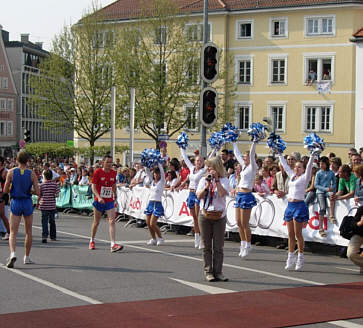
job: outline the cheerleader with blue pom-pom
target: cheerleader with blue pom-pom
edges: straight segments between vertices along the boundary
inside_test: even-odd
[[[236,219],[238,226],[241,242],[239,256],[243,258],[247,257],[252,250],[251,243],[251,232],[249,224],[252,208],[258,204],[252,192],[255,178],[258,167],[255,156],[255,152],[256,144],[265,137],[264,125],[257,123],[253,123],[248,132],[252,139],[252,143],[250,151],[244,152],[243,158],[238,148],[236,141],[233,142],[234,154],[237,160],[243,168],[240,174],[240,180],[237,187],[236,201],[234,205],[235,209]]]
[[[304,240],[302,230],[304,226],[309,220],[309,209],[304,201],[306,188],[311,178],[313,164],[315,156],[324,149],[324,143],[317,135],[313,140],[310,135],[304,139],[307,148],[311,151],[311,155],[305,169],[304,163],[297,161],[293,170],[291,169],[284,157],[281,150],[277,150],[280,161],[289,178],[289,190],[287,195],[288,205],[284,214],[284,221],[286,222],[288,231],[288,256],[285,268],[287,270],[294,270],[299,271],[303,269],[304,261]],[[296,242],[298,246],[298,257],[294,254]],[[274,148],[270,145],[269,143],[270,148]]]
[[[162,164],[161,163],[163,160],[158,150],[149,149],[144,151],[142,155],[142,162],[146,167],[146,172],[148,176],[150,183],[147,187],[150,188],[150,193],[149,202],[146,209],[144,213],[146,216],[146,221],[151,237],[151,238],[147,243],[147,245],[155,245],[160,246],[165,242],[163,237],[157,224],[158,218],[164,215],[164,209],[162,205],[161,198],[164,191],[165,183],[165,176]],[[153,171],[151,172],[150,170],[153,166]]]
[[[189,182],[189,194],[186,202],[191,214],[193,218],[194,230],[194,235],[195,239],[194,244],[196,248],[202,249],[203,247],[200,236],[200,231],[198,221],[199,210],[199,206],[200,202],[197,197],[196,192],[197,187],[200,180],[205,173],[206,169],[204,165],[204,160],[202,156],[196,156],[194,160],[195,165],[192,164],[187,155],[186,150],[188,143],[188,137],[186,133],[182,132],[178,138],[176,142],[180,149],[181,155],[190,172],[188,176]],[[210,157],[214,154],[214,150],[210,156]]]

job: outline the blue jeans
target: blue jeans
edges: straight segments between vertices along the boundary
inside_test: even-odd
[[[49,233],[48,230],[48,224],[49,222],[50,230],[50,238],[52,239],[56,239],[56,231],[55,216],[56,210],[42,210],[42,238],[47,238]]]
[[[319,214],[321,215],[325,215],[326,213],[327,207],[328,209],[327,198],[332,194],[329,192],[325,192],[323,193],[317,193],[317,197],[319,205]]]

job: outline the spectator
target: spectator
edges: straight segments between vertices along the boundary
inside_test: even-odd
[[[134,177],[131,180],[130,184],[130,188],[134,187],[135,186],[143,186],[146,175],[145,171],[141,163],[139,162],[135,164],[136,173]]]
[[[334,172],[336,180],[336,190],[333,192],[337,192],[338,191],[339,179],[339,169],[342,165],[342,162],[340,158],[339,157],[335,157],[330,160],[330,169]]]
[[[305,196],[305,200],[304,200],[307,206],[309,206],[314,203],[316,199],[316,195],[315,180],[316,174],[318,170],[318,165],[315,163],[313,163],[312,170],[312,174],[311,179],[309,183],[308,187],[305,191],[306,195]]]
[[[69,182],[73,185],[76,184],[78,184],[78,182],[76,170],[73,166],[70,170]]]
[[[266,182],[265,181],[263,176],[261,175],[256,175],[254,189],[257,194],[261,197],[264,197],[270,193],[270,191]]]
[[[269,167],[271,167],[275,162],[275,160],[273,156],[267,156],[263,161],[263,165],[265,165]]]
[[[357,165],[360,165],[362,163],[361,158],[361,157],[357,152],[356,154],[352,154],[351,157],[351,162],[352,168]]]
[[[47,238],[50,233],[50,239],[54,241],[56,240],[56,225],[55,221],[56,205],[56,198],[60,191],[58,184],[52,180],[52,173],[49,169],[43,172],[44,178],[44,182],[40,186],[40,196],[38,200],[39,208],[41,209],[42,217],[42,243],[47,243]],[[48,223],[50,226],[50,230],[48,230]]]
[[[223,149],[221,152],[221,159],[224,167],[226,171],[227,172],[229,168],[233,169],[234,167],[234,163],[235,161],[230,159],[229,152],[227,149]]]
[[[232,196],[235,196],[236,194],[236,189],[240,179],[240,174],[242,170],[242,167],[237,161],[234,166],[234,173],[229,176],[230,192]]]
[[[311,85],[316,81],[317,77],[317,75],[315,71],[313,70],[315,69],[310,69],[306,83],[306,84],[310,86]]]
[[[268,179],[267,180],[267,184],[269,188],[270,191],[274,190],[273,189],[273,182],[274,184],[276,174],[279,170],[279,169],[278,165],[274,164],[273,165],[269,167],[269,175],[270,175]]]
[[[339,181],[338,192],[330,197],[331,202],[332,201],[341,200],[352,198],[354,195],[356,184],[357,177],[353,174],[349,165],[342,165],[339,169]],[[333,206],[332,203],[331,206]]]
[[[79,182],[79,184],[80,186],[85,185],[89,185],[90,181],[89,180],[88,173],[87,169],[83,168],[81,171],[81,176]]]
[[[360,205],[362,205],[363,201],[363,164],[361,164],[353,167],[353,171],[357,178],[355,191],[354,195],[354,199],[357,206]]]
[[[360,253],[360,249],[363,243],[363,206],[360,206],[357,211],[355,217],[356,222],[357,220],[357,230],[356,228],[355,233],[352,237],[349,242],[347,253],[348,258],[355,264],[360,268],[360,273],[362,276],[363,272],[363,257]]]
[[[275,180],[273,184],[273,193],[279,198],[284,198],[288,192],[288,188],[289,178],[283,167],[281,163],[279,165],[280,171],[276,173]]]
[[[175,187],[178,181],[178,179],[176,173],[177,172],[170,170],[172,171],[168,171],[167,174],[165,182],[165,189],[171,189]]]
[[[335,177],[334,172],[329,169],[329,158],[323,155],[320,159],[320,170],[316,173],[315,185],[319,206],[319,222],[320,224],[319,229],[319,233],[322,237],[326,237],[326,233],[324,230],[324,226],[323,222],[327,207],[327,198],[331,196],[335,193],[336,185],[336,181]],[[329,219],[332,224],[336,224],[337,222],[334,216],[334,209],[331,205]]]
[[[335,157],[336,157],[336,154],[332,152],[330,152],[330,154],[329,152],[327,156],[329,159],[330,160]]]

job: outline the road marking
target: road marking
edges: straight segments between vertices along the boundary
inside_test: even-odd
[[[363,328],[363,325],[357,324],[352,322],[339,320],[340,321],[335,321],[327,322],[327,323],[335,325],[340,327],[349,328]]]
[[[53,283],[37,277],[31,275],[23,272],[17,269],[11,269],[7,268],[4,264],[0,263],[0,267],[2,267],[7,270],[13,273],[17,274],[26,278],[32,280],[41,284],[59,291],[65,294],[91,304],[103,304],[102,302],[80,294],[72,291],[63,287],[57,285]]]
[[[182,280],[169,277],[169,279],[173,280],[180,283],[205,292],[209,294],[215,294],[232,293],[237,291],[225,289],[217,287],[200,284],[198,283],[190,282]]]
[[[359,272],[361,270],[348,268],[340,267],[335,267],[338,269],[346,270],[355,272]]]
[[[322,286],[327,284],[293,277],[264,271],[241,266],[224,263],[224,267],[228,267],[236,269],[241,270],[257,273],[283,279],[288,280],[299,282],[310,285],[317,285]],[[201,258],[197,258],[190,256],[172,253],[150,248],[143,247],[129,244],[127,244],[127,247],[133,248],[146,251],[167,255],[182,258],[201,262],[202,260]],[[85,239],[89,239],[89,236],[81,235],[57,230],[57,232]],[[104,243],[109,243],[109,241],[101,239],[95,239],[95,241],[106,242]],[[39,229],[41,227],[34,226]],[[126,244],[125,241],[121,243]]]

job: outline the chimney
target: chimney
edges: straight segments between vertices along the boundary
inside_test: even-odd
[[[21,34],[21,41],[22,43],[26,43],[29,42],[29,35],[31,34]]]
[[[37,45],[41,50],[43,46],[43,42],[35,42],[36,46]]]

